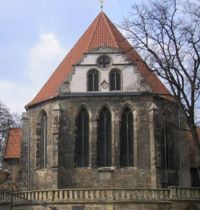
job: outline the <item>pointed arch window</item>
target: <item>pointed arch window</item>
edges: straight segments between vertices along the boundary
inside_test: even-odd
[[[40,113],[39,120],[37,130],[37,143],[36,160],[36,166],[38,169],[41,168],[46,168],[47,166],[47,115],[45,111],[43,111]]]
[[[130,167],[134,165],[133,156],[133,145],[134,147],[133,140],[133,115],[130,109],[129,108],[125,108],[122,113],[121,119],[120,132],[120,166],[123,167]]]
[[[178,131],[176,129],[175,131],[174,122],[170,120],[172,120],[170,115],[173,113],[166,111],[166,113],[164,113],[164,118],[162,124],[161,134],[160,143],[161,163],[162,170],[166,172],[162,174],[162,185],[163,187],[172,186],[177,186],[178,184],[178,182],[176,168],[178,166],[179,158],[179,150],[176,149],[177,142],[175,142],[176,140],[176,134],[174,134]],[[169,178],[168,176],[168,170],[173,171],[170,176]]]
[[[98,130],[97,149],[97,166],[100,167],[104,167],[111,166],[112,164],[112,143],[111,132],[112,134],[111,127],[111,114],[108,108],[106,107],[104,107],[101,111],[99,116],[98,125]]]
[[[162,165],[163,169],[174,169],[175,158],[174,151],[173,139],[174,137],[173,133],[174,127],[171,122],[170,122],[166,119],[164,119],[163,122],[162,134],[161,141],[161,157]]]
[[[110,81],[110,90],[112,91],[121,90],[121,75],[119,70],[118,69],[114,69],[110,71],[109,79]]]
[[[76,129],[75,148],[75,166],[78,167],[88,167],[89,165],[89,116],[87,111],[85,108],[81,108],[76,118]]]
[[[91,69],[93,70],[88,71],[87,78],[87,90],[90,91],[98,91],[99,89],[99,72],[95,69]]]

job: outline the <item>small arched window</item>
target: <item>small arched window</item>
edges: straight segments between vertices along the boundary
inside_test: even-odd
[[[87,167],[89,164],[89,116],[87,110],[84,108],[82,108],[79,112],[76,118],[76,129],[75,148],[75,166],[78,167]]]
[[[133,116],[131,111],[129,108],[125,108],[122,113],[121,119],[120,132],[120,166],[123,167],[130,167],[134,165],[133,162],[133,124]]]
[[[112,164],[112,149],[111,132],[112,134],[111,127],[111,114],[108,108],[104,107],[101,111],[99,117],[98,126],[98,130],[97,149],[97,165],[98,167],[102,167],[111,166]]]
[[[95,69],[93,69],[89,71],[87,75],[87,90],[90,91],[98,91],[99,89],[99,72]]]
[[[39,120],[37,126],[37,143],[36,160],[36,166],[38,169],[41,168],[46,168],[47,166],[47,115],[45,111],[43,111],[40,113]]]
[[[118,69],[114,69],[110,71],[109,79],[110,81],[110,90],[112,91],[121,90],[121,75],[119,70]]]

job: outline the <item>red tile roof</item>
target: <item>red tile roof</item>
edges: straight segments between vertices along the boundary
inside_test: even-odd
[[[83,55],[89,51],[93,48],[97,48],[102,46],[106,46],[114,48],[119,48],[124,52],[131,58],[133,62],[137,64],[139,71],[145,80],[151,87],[154,93],[165,95],[169,95],[169,91],[166,88],[158,78],[147,66],[141,58],[129,43],[126,39],[105,14],[104,12],[101,12],[95,19],[79,40],[71,50],[66,56],[46,83],[35,97],[27,106],[27,107],[49,99],[58,96],[59,92],[59,89],[64,81],[70,73],[72,71],[73,65],[77,64]]]
[[[21,128],[10,128],[8,136],[6,143],[5,151],[4,155],[4,159],[16,158],[20,158],[20,151],[21,135],[22,135]]]

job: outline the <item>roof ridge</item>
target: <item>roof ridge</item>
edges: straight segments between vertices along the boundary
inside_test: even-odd
[[[97,18],[95,27],[94,28],[91,38],[86,49],[87,52],[90,48],[90,44],[91,44],[96,30],[99,22],[100,20],[101,13],[100,13]]]
[[[108,18],[104,12],[103,15],[103,16],[106,21],[105,21],[108,27],[110,32],[111,32],[112,37],[115,42],[115,44],[116,44],[119,49],[120,47],[117,41],[116,42],[116,37],[114,35],[113,31],[111,29],[110,22]]]

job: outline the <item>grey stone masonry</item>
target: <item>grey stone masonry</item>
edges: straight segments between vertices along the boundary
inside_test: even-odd
[[[163,159],[161,154],[163,145],[161,141],[163,131],[162,130],[163,120],[166,115],[164,110],[167,110],[167,118],[171,120],[171,124],[177,125],[178,121],[177,108],[176,104],[161,98],[146,93],[128,94],[87,94],[78,96],[68,95],[33,106],[29,110],[30,142],[30,158],[28,162],[30,170],[30,178],[29,182],[31,189],[86,188],[125,188],[129,187],[138,188],[154,188],[165,187],[166,184],[181,186],[190,186],[190,182],[188,152],[187,142],[184,133],[181,131],[179,135],[175,125],[170,132],[171,137],[168,144],[170,155],[167,155],[167,168],[163,168]],[[112,167],[97,167],[97,124],[100,110],[105,106],[111,111],[112,131]],[[127,167],[121,168],[119,162],[119,128],[122,112],[125,107],[129,107],[133,115],[134,163],[133,167]],[[75,167],[74,161],[75,153],[75,119],[81,107],[85,107],[89,114],[89,167]],[[47,168],[36,169],[37,126],[38,118],[42,110],[46,112],[48,120],[47,133]],[[184,173],[184,177],[180,178],[181,173]],[[181,157],[180,154],[180,142],[181,144]]]
[[[29,124],[28,113],[25,113],[25,111],[22,115],[22,136],[21,143],[20,160],[20,175],[19,180],[20,180],[19,184],[19,188],[22,190],[29,189],[28,182],[29,184]]]

